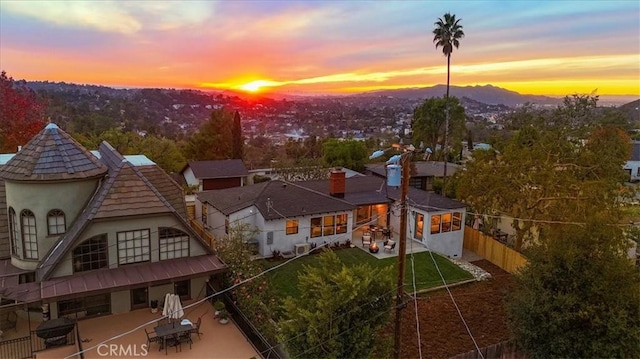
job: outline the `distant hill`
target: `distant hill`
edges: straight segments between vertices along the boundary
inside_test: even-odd
[[[532,103],[540,105],[556,105],[561,103],[562,99],[545,96],[533,95],[524,95],[517,92],[490,85],[483,86],[464,86],[466,87],[454,86],[450,86],[450,95],[460,98],[465,97],[482,103],[495,105],[500,104],[506,105],[511,107],[528,103]],[[372,91],[357,95],[360,96],[369,96],[373,95],[380,96],[391,96],[400,98],[419,99],[424,99],[434,97],[441,97],[446,94],[446,85],[437,85],[432,87]]]
[[[630,121],[638,126],[640,126],[640,99],[633,101],[620,106],[619,107],[620,110],[627,114]]]

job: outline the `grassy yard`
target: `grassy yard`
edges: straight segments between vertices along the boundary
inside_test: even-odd
[[[314,265],[316,261],[316,255],[309,255],[295,260],[273,271],[268,273],[269,282],[273,290],[283,297],[288,296],[299,296],[297,275],[302,272],[303,265]],[[415,273],[416,289],[420,290],[439,286],[443,284],[439,275],[428,252],[421,252],[413,255]],[[392,266],[395,279],[397,275],[397,257],[378,259],[357,248],[340,249],[335,252],[345,265],[352,266],[365,263],[374,268],[380,268]],[[435,259],[444,277],[448,284],[474,278],[470,274],[448,260],[434,253]],[[408,286],[407,291],[412,289],[412,272],[411,255],[407,255],[405,266],[405,286]],[[275,262],[263,261],[264,267],[271,267],[283,262]]]

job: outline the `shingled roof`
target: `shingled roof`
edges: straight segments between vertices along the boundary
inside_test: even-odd
[[[238,159],[231,159],[229,160],[192,161],[188,162],[187,166],[191,168],[196,178],[203,179],[238,177],[248,176],[248,172],[242,160]],[[180,172],[184,172],[184,170]]]
[[[416,161],[411,163],[413,167],[411,175],[413,177],[444,177],[444,162],[426,161]],[[375,164],[366,164],[365,166],[367,171],[382,177],[386,178],[387,174],[386,166],[382,163],[377,163]],[[448,169],[447,174],[448,177],[453,175],[461,166],[454,163],[448,163],[447,166]]]
[[[107,173],[107,168],[93,155],[69,135],[51,122],[39,133],[35,136],[14,156],[0,169],[0,178],[15,181],[52,181],[86,179],[100,177]]]
[[[109,175],[85,209],[69,229],[47,255],[38,268],[38,277],[42,280],[48,279],[57,264],[74,245],[78,238],[92,220],[100,218],[114,218],[126,216],[165,213],[174,214],[180,220],[192,237],[200,241],[207,250],[211,252],[210,248],[203,241],[191,228],[183,214],[186,209],[176,210],[172,204],[185,206],[183,200],[177,201],[175,189],[176,185],[166,174],[147,168],[141,171],[129,162],[111,146],[107,142],[103,142],[99,149],[101,156],[100,160],[106,164],[109,169]],[[158,179],[150,180],[144,175],[143,171],[152,176],[165,175],[166,180]],[[163,195],[160,190],[165,190],[172,202]],[[161,188],[156,188],[152,182],[159,184]]]
[[[282,219],[284,217],[292,217],[331,212],[353,210],[355,206],[343,200],[291,183],[275,180],[253,185],[201,192],[196,195],[201,202],[207,202],[224,214],[228,215],[244,208],[254,205],[266,220]]]
[[[4,181],[0,178],[0,258],[10,258],[10,241],[8,219],[7,212],[7,208],[5,186]]]
[[[383,178],[372,176],[356,176],[345,179],[345,189],[344,200],[357,206],[385,203],[390,202],[386,195],[386,184]],[[314,190],[318,192],[329,194],[330,188],[330,180],[314,180],[308,181],[295,182],[300,186]]]

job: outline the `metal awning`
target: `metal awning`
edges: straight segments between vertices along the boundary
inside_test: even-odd
[[[215,255],[200,255],[200,256],[166,260],[157,262],[128,265],[110,269],[103,269],[67,276],[53,278],[43,282],[18,284],[18,274],[13,275],[2,278],[3,287],[0,295],[4,298],[27,303],[41,300],[48,301],[56,300],[62,297],[70,297],[86,295],[92,292],[109,292],[119,289],[124,289],[141,285],[148,285],[175,280],[182,280],[204,275],[208,275],[226,270],[226,265]]]

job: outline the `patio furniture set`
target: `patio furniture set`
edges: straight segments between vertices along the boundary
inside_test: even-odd
[[[391,239],[391,230],[388,228],[381,228],[374,226],[372,226],[363,232],[362,241],[362,247],[368,246],[370,253],[379,253],[379,248],[376,242],[377,233],[380,232],[386,240],[384,241],[383,246],[384,250],[391,253],[395,250],[396,242]]]
[[[199,339],[201,334],[200,329],[202,318],[198,318],[196,325],[187,319],[180,321],[172,321],[167,324],[161,324],[154,328],[154,333],[150,333],[145,327],[145,332],[147,336],[147,348],[152,343],[159,343],[159,352],[163,349],[165,350],[165,354],[167,354],[168,347],[175,347],[177,352],[182,350],[181,345],[184,343],[188,343],[191,350],[193,342],[191,336],[193,334],[197,334]]]

